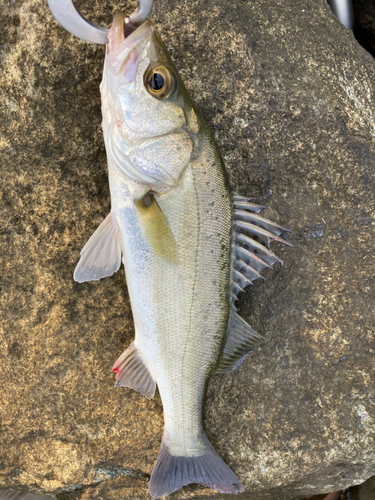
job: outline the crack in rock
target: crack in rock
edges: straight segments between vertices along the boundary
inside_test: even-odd
[[[94,478],[93,483],[95,485],[101,482],[109,480],[116,479],[122,476],[129,476],[136,479],[148,477],[150,476],[139,470],[137,471],[133,471],[120,466],[114,466],[112,467],[108,466],[99,467],[91,470],[89,473],[94,474]]]

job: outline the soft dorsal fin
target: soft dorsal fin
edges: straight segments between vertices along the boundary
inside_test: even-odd
[[[214,373],[226,373],[234,370],[240,366],[248,354],[265,342],[265,339],[254,331],[232,308],[230,315],[228,325],[228,335],[219,364]]]
[[[81,252],[81,257],[74,272],[74,280],[81,283],[89,281],[95,281],[113,274],[118,270],[121,264],[121,239],[120,230],[116,221],[111,212],[99,226],[83,248]]]
[[[151,399],[154,395],[156,387],[156,383],[152,378],[147,368],[139,354],[134,343],[131,343],[130,345],[117,360],[112,369],[116,374],[116,378],[115,387],[127,387],[135,390],[139,392],[148,399]]]

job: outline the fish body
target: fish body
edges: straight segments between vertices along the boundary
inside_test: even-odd
[[[230,371],[241,363],[246,354],[264,341],[236,313],[233,303],[241,290],[259,276],[259,270],[281,261],[267,248],[271,239],[278,239],[284,229],[256,216],[260,209],[245,198],[232,194],[224,165],[210,130],[188,94],[165,48],[152,25],[148,21],[125,39],[123,32],[124,15],[117,13],[110,31],[101,87],[104,136],[108,159],[108,169],[111,198],[111,212],[83,249],[74,277],[79,282],[99,279],[117,272],[123,260],[135,326],[135,340],[115,363],[116,386],[131,387],[151,399],[157,384],[163,404],[165,424],[161,448],[152,473],[149,490],[153,498],[169,494],[189,483],[200,483],[225,493],[242,492],[243,487],[234,474],[213,449],[206,436],[203,423],[203,402],[209,377],[215,372]],[[237,256],[235,232],[243,234],[241,260]]]

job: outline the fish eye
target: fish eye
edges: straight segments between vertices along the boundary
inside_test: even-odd
[[[150,79],[150,85],[151,89],[157,92],[162,90],[165,84],[165,81],[163,75],[160,73],[153,73]]]
[[[162,98],[166,98],[173,92],[174,88],[174,79],[170,71],[166,67],[162,66],[156,66],[146,73],[145,80],[146,88],[150,94],[155,97]]]

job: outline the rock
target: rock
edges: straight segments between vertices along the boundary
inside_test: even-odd
[[[372,477],[365,482],[361,485],[351,488],[350,489],[350,500],[373,500],[375,497],[375,477]]]
[[[18,491],[16,490],[9,489],[7,490],[0,490],[0,500],[42,500],[51,497],[47,497],[38,495],[31,494],[33,493],[25,492]]]
[[[353,0],[353,8],[355,19],[354,33],[356,38],[361,45],[375,57],[375,6],[372,2],[368,2],[365,0]]]
[[[295,248],[273,248],[284,260],[284,266],[266,274],[267,284],[258,283],[240,299],[240,312],[269,341],[233,373],[211,378],[206,405],[206,428],[213,445],[246,486],[245,500],[289,500],[359,484],[375,473],[374,302],[375,148],[375,72],[373,60],[338,22],[324,0],[188,1],[156,1],[153,17],[190,91],[214,130],[235,189],[271,206],[267,216],[292,229]],[[77,40],[56,24],[43,0],[4,0],[0,7],[1,68],[0,85],[2,91],[0,127],[1,163],[2,322],[0,377],[1,384],[0,485],[62,498],[105,499],[147,498],[147,481],[160,445],[163,423],[160,397],[147,401],[133,390],[113,390],[112,364],[133,338],[134,330],[123,272],[97,283],[74,284],[72,274],[82,247],[109,210],[105,152],[101,133],[99,88],[104,48]],[[88,18],[108,26],[120,3],[104,0],[77,4]],[[216,493],[199,486],[188,486],[170,498],[209,498]]]

